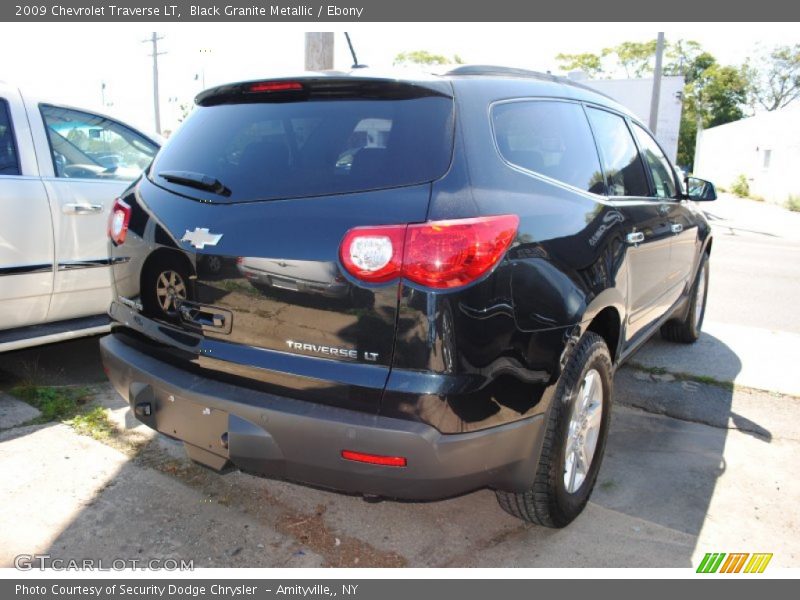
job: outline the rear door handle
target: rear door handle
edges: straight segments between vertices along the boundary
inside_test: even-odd
[[[672,233],[677,234],[682,232],[683,230],[683,225],[679,223],[674,223],[671,225],[671,229]]]
[[[103,206],[98,204],[90,204],[71,203],[63,205],[62,210],[63,214],[70,214],[77,215],[101,213],[103,210]]]
[[[635,245],[644,241],[645,237],[644,232],[633,232],[626,235],[626,241],[628,244]]]

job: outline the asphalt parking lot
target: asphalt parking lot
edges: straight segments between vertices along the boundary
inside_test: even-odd
[[[691,348],[654,340],[617,373],[614,410],[608,448],[595,492],[586,511],[565,530],[550,530],[520,523],[500,510],[491,491],[481,491],[446,501],[425,503],[378,503],[287,483],[260,479],[236,472],[221,476],[187,462],[181,446],[134,424],[124,402],[113,394],[100,367],[96,338],[1,355],[0,389],[7,392],[21,381],[50,386],[79,386],[90,402],[105,407],[116,429],[100,441],[60,422],[12,426],[36,415],[6,394],[0,393],[0,468],[4,483],[0,492],[0,567],[12,566],[18,554],[49,553],[52,557],[181,558],[194,561],[194,566],[356,566],[691,567],[707,552],[773,552],[771,567],[800,567],[800,484],[796,476],[800,436],[800,322],[796,303],[800,282],[800,213],[725,196],[708,207],[715,230],[709,303],[704,336]]]

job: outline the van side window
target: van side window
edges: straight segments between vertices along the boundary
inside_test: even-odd
[[[578,103],[532,100],[499,104],[492,108],[492,120],[495,139],[501,155],[509,163],[587,191],[600,194],[605,193],[602,173],[589,126],[582,108]]]
[[[0,98],[0,176],[20,175],[20,171],[15,142],[10,116],[7,103],[4,99]]]
[[[619,115],[603,110],[591,108],[586,108],[593,129],[598,148],[602,158],[606,176],[609,196],[649,196],[649,188],[644,169],[636,146],[624,119]]]
[[[638,141],[647,166],[651,173],[654,186],[654,196],[661,198],[676,198],[676,188],[674,172],[668,160],[652,136],[639,125],[634,123],[633,129]]]
[[[150,164],[158,149],[156,145],[134,131],[119,123],[101,116],[81,111],[41,104],[40,108],[45,124],[56,176],[62,178],[106,179],[131,181],[136,178]]]

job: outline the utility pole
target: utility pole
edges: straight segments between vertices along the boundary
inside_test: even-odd
[[[160,112],[159,95],[158,57],[158,56],[167,53],[158,51],[158,41],[163,39],[163,36],[159,36],[156,32],[153,32],[151,37],[142,41],[144,43],[152,43],[153,73],[153,88],[154,108],[155,128],[157,133],[161,134]]]
[[[101,82],[101,105],[104,110],[106,106],[105,95],[106,84],[105,82]]]
[[[650,109],[649,126],[653,134],[656,134],[658,118],[662,71],[662,67],[664,48],[664,32],[658,32],[657,41],[654,74]]]
[[[334,32],[305,32],[305,71],[316,71],[329,70],[333,69],[334,47]]]

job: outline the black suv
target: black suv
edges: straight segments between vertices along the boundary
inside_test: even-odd
[[[112,333],[101,341],[103,361],[113,384],[143,423],[183,442],[191,459],[218,470],[234,466],[245,471],[371,497],[438,499],[485,487],[495,488],[501,506],[515,516],[547,526],[563,527],[581,512],[597,478],[608,430],[614,369],[660,328],[663,337],[680,342],[695,342],[703,321],[711,240],[708,222],[689,200],[714,200],[714,186],[698,179],[681,182],[653,136],[629,111],[603,95],[570,81],[530,72],[486,67],[462,67],[441,77],[397,79],[335,73],[223,85],[199,94],[195,110],[159,153],[147,173],[116,202],[109,225],[115,286]]]

